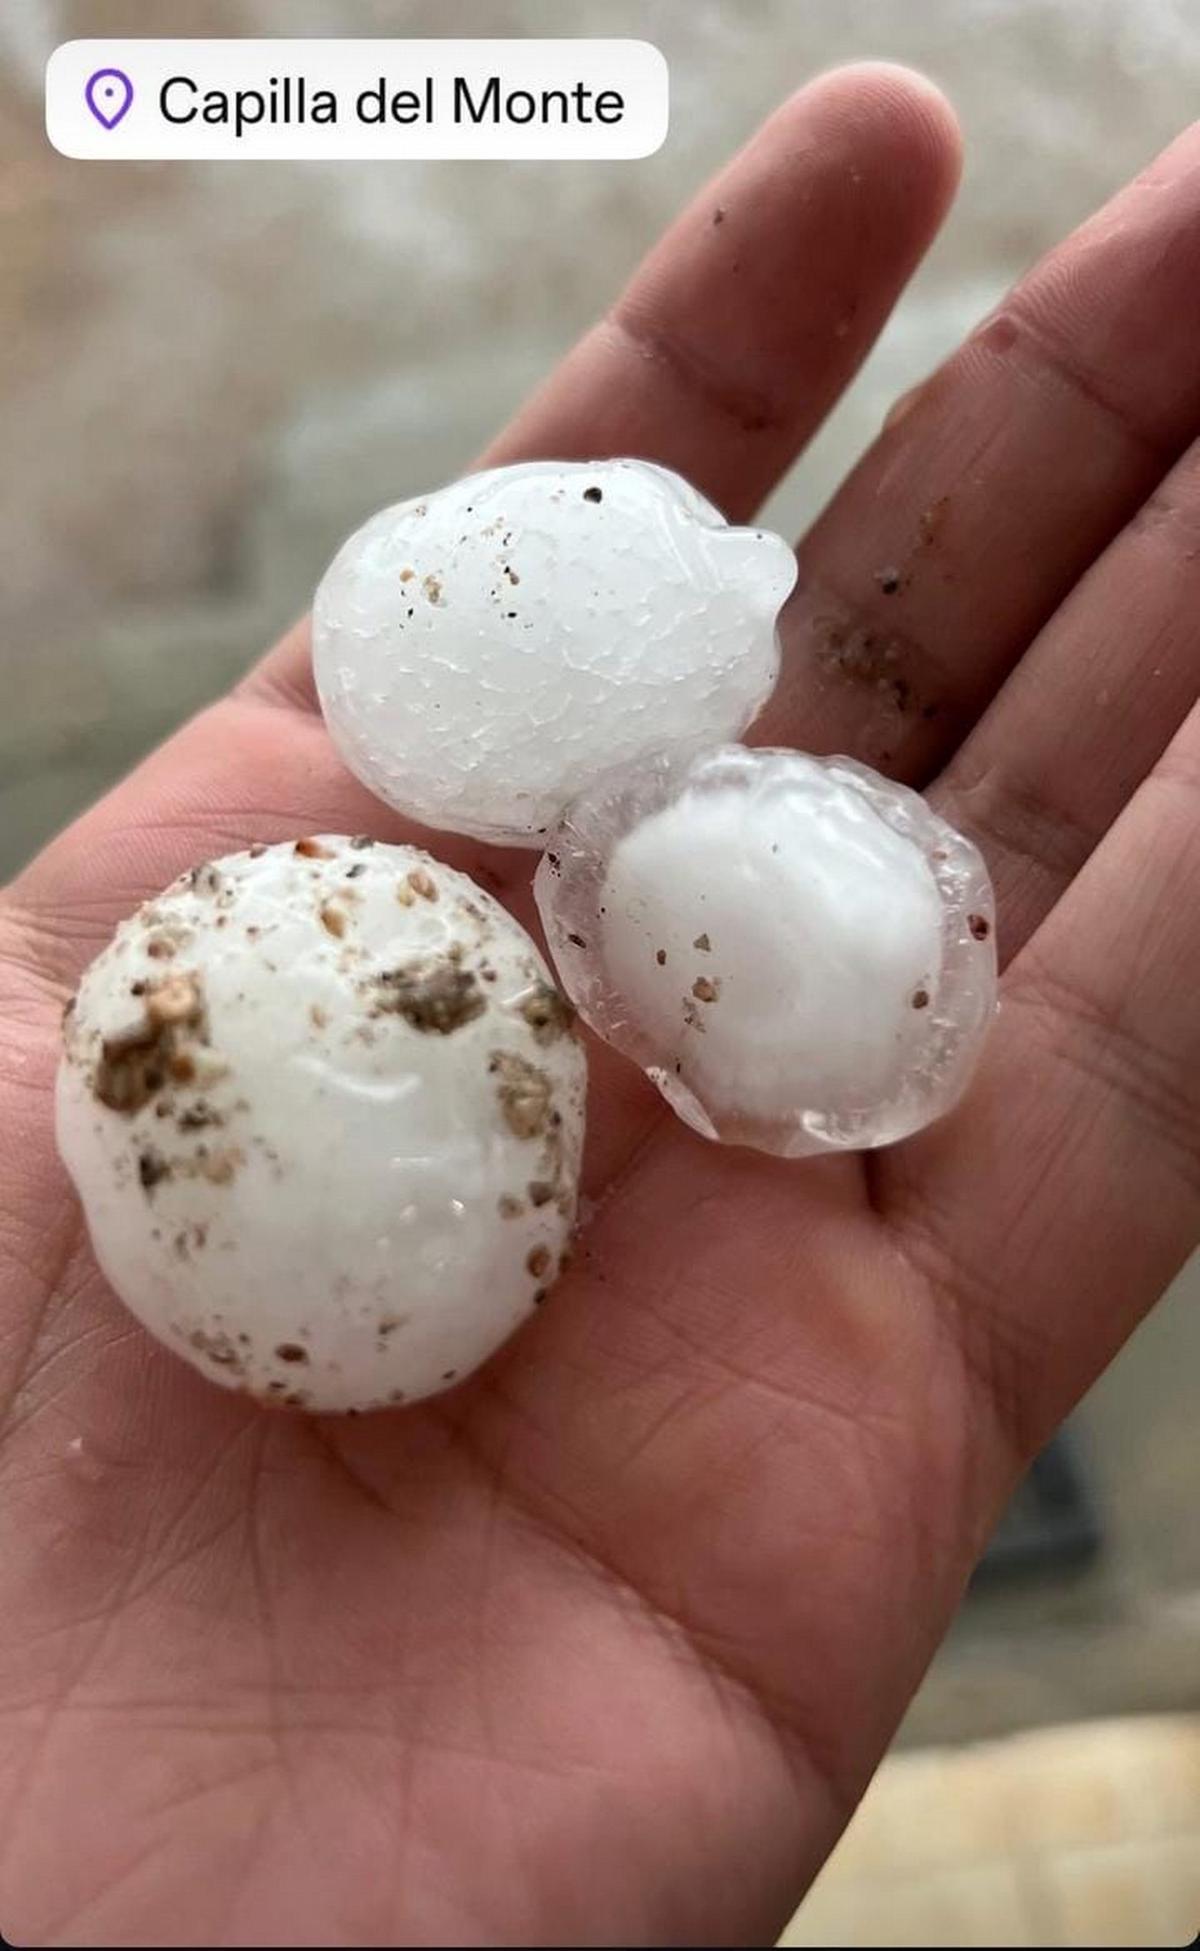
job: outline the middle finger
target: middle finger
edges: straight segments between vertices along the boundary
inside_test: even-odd
[[[755,739],[849,753],[920,785],[945,762],[1037,632],[1099,552],[1138,508],[1200,426],[1200,362],[1196,361],[1193,295],[1200,277],[1200,123],[1035,268],[933,378],[895,409],[882,433],[799,548],[802,585],[785,618],[788,653],[780,686]]]

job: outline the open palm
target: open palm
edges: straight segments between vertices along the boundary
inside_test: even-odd
[[[424,1408],[352,1421],[269,1414],[213,1388],[149,1341],[101,1282],[52,1145],[51,1092],[62,1001],[117,919],[188,864],[253,842],[325,829],[405,834],[339,767],[311,702],[304,629],[45,852],[3,897],[0,1012],[0,1923],[20,1943],[732,1942],[774,1934],[836,1838],[902,1713],[1017,1473],[1185,1258],[1200,1220],[1200,795],[1196,617],[1200,583],[1200,391],[1192,302],[1200,275],[1200,132],[1193,132],[1041,266],[901,410],[800,547],[802,585],[787,614],[785,678],[764,736],[816,750],[850,750],[919,785],[983,846],[998,886],[1005,997],[978,1082],[955,1116],[893,1152],[789,1165],[707,1145],[676,1123],[632,1070],[592,1050],[591,1217],[553,1304],[478,1379]],[[954,187],[956,134],[941,98],[902,71],[868,67],[828,76],[788,104],[673,229],[627,292],[488,456],[640,454],[678,467],[736,518],[747,518],[853,373]],[[530,859],[434,838],[527,917]]]

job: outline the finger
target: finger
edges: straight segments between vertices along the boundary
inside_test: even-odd
[[[824,74],[790,99],[690,205],[647,258],[608,315],[580,343],[486,454],[489,465],[536,456],[640,455],[678,469],[736,519],[750,514],[822,420],[861,362],[940,222],[957,183],[958,131],[945,99],[922,76],[888,64],[863,64]]]
[[[855,372],[941,221],[958,180],[959,140],[952,112],[932,83],[904,68],[866,63],[822,75],[786,102],[687,208],[646,259],[612,309],[585,337],[482,456],[481,466],[543,457],[639,456],[676,468],[735,519],[749,515],[806,442]],[[288,641],[251,681],[312,704],[306,633]]]
[[[789,656],[763,737],[825,750],[844,749],[920,784],[947,758],[1047,618],[1200,429],[1200,362],[1196,360],[1193,297],[1200,275],[1200,129],[1198,124],[1178,140],[1153,166],[1041,263],[935,376],[897,409],[885,430],[801,546],[802,590],[789,608]]]
[[[1200,443],[1196,443],[1053,617],[929,795],[941,812],[973,836],[985,852],[997,891],[1000,949],[1010,960],[1047,915],[1164,750],[1200,695],[1200,665],[1194,619],[1200,609]]]
[[[960,1324],[975,1366],[1007,1413],[1023,1452],[1039,1442],[1106,1362],[1180,1267],[1200,1233],[1200,1025],[1195,976],[1200,957],[1200,714],[1197,709],[1052,915],[1012,966],[981,1077],[958,1115],[878,1161],[875,1182],[884,1211],[900,1221],[909,1252],[944,1292],[962,1295]]]

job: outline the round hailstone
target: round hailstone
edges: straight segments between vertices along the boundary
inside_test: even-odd
[[[484,472],[377,514],[345,543],[317,590],[313,616],[314,669],[326,724],[345,763],[380,798],[427,825],[497,841],[535,846],[569,799],[609,765],[635,764],[655,751],[738,737],[768,698],[779,670],[775,619],[797,576],[793,550],[775,533],[728,525],[718,511],[677,475],[646,462],[620,460],[594,463],[537,462]]]
[[[884,1145],[915,1131],[952,1107],[968,1081],[995,1005],[993,894],[977,848],[936,816],[919,796],[848,759],[732,747],[687,758],[664,757],[604,781],[570,808],[550,838],[536,877],[536,895],[561,979],[590,1026],[643,1067],[681,1116],[704,1135],[789,1156]]]
[[[255,849],[193,870],[127,920],[85,974],[67,1020],[57,1099],[59,1147],[82,1200],[98,1261],[117,1293],[150,1331],[217,1382],[270,1401],[318,1410],[368,1409],[432,1394],[477,1367],[538,1304],[556,1275],[573,1221],[584,1118],[585,1060],[566,1006],[524,929],[469,880],[414,849],[327,836]]]

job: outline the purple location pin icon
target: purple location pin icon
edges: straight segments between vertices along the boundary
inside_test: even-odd
[[[134,91],[130,78],[121,70],[109,67],[101,69],[92,74],[85,86],[85,96],[88,107],[104,128],[111,130],[122,120],[132,103]]]

